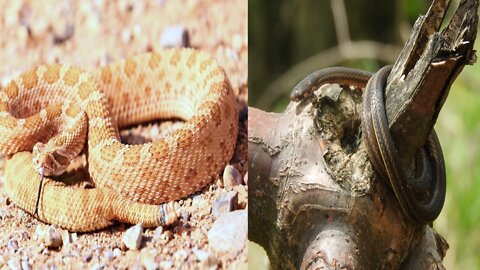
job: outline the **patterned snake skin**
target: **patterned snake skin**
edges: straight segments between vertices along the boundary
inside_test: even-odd
[[[88,142],[88,171],[97,188],[89,189],[67,187],[62,183],[45,177],[38,209],[38,218],[47,223],[54,223],[72,231],[91,231],[108,226],[115,220],[131,223],[143,222],[146,227],[170,223],[177,218],[173,201],[197,191],[215,178],[230,159],[236,143],[238,125],[235,95],[224,72],[213,59],[204,53],[189,49],[174,49],[140,55],[91,71],[83,71],[75,67],[57,64],[42,66],[22,74],[0,91],[0,151],[11,158],[5,163],[6,193],[19,206],[33,215],[40,181],[39,171],[43,170],[45,175],[57,175],[63,173],[70,162]],[[143,122],[167,118],[179,118],[186,121],[182,128],[160,140],[140,145],[128,145],[120,143],[117,127],[124,127]]]

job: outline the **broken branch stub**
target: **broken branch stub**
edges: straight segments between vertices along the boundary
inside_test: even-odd
[[[476,36],[478,20],[478,0],[462,0],[450,21],[443,31],[439,32],[444,17],[450,1],[444,0],[435,0],[426,16],[421,16],[415,24],[410,38],[397,60],[389,77],[389,82],[386,89],[386,109],[392,136],[397,146],[402,166],[411,172],[415,153],[424,145],[435,123],[439,113],[449,92],[451,85],[466,64],[472,64],[476,59],[473,47]]]

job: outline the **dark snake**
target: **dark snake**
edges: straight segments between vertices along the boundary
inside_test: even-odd
[[[398,151],[390,133],[385,106],[384,90],[386,86],[387,79],[393,66],[386,66],[374,74],[361,70],[339,67],[328,68],[317,71],[303,79],[292,91],[291,100],[299,102],[311,98],[314,91],[323,85],[333,83],[351,86],[362,89],[364,88],[361,117],[363,138],[370,160],[376,172],[381,178],[386,179],[393,190],[401,208],[408,217],[422,224],[430,223],[437,218],[443,207],[446,191],[446,180],[444,160],[440,143],[433,128],[425,145],[416,154],[416,176],[412,179],[407,177],[405,172],[400,164]]]

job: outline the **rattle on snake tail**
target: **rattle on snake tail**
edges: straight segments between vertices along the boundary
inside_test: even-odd
[[[154,226],[173,222],[177,215],[173,201],[191,194],[215,179],[230,159],[236,143],[238,124],[235,96],[223,69],[207,54],[191,49],[168,49],[133,57],[90,71],[84,71],[72,66],[55,64],[42,66],[24,73],[0,90],[0,152],[10,156],[5,165],[6,193],[17,205],[46,223],[54,223],[73,231],[91,231],[108,226],[115,220]],[[141,145],[126,145],[119,141],[118,128],[149,121],[168,118],[179,118],[186,121],[183,127],[162,139]],[[79,154],[86,142],[88,146],[87,157],[89,174],[96,187],[92,189],[71,188],[48,177],[63,173],[71,160]]]

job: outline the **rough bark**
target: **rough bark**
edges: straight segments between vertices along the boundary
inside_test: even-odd
[[[404,216],[389,185],[377,177],[370,164],[359,133],[361,102],[361,91],[330,85],[321,89],[315,105],[291,103],[283,114],[267,113],[253,108],[249,110],[249,179],[251,187],[249,193],[249,238],[264,247],[274,269],[313,269],[322,267],[344,269],[430,269],[443,269],[442,260],[449,245],[429,226],[422,226]],[[414,154],[425,142],[437,118],[451,85],[465,64],[474,63],[473,43],[476,35],[478,0],[466,0],[461,2],[449,24],[442,32],[438,32],[450,0],[435,0],[426,16],[419,18],[413,29],[411,37],[395,64],[386,89],[386,100],[389,125],[404,167],[410,171]]]

